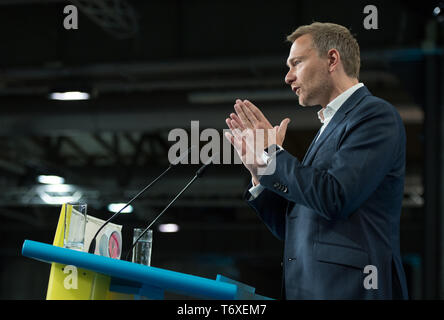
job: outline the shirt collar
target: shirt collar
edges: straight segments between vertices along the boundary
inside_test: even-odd
[[[326,107],[321,109],[317,114],[319,119],[323,124],[329,122],[336,112],[343,104],[357,89],[358,89],[365,85],[363,83],[359,83],[351,87],[339,95],[329,103]],[[323,116],[324,120],[321,120]]]

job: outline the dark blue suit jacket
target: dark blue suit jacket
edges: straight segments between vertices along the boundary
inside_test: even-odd
[[[265,188],[257,198],[248,202],[276,237],[285,241],[283,262],[285,290],[285,298],[293,299],[408,299],[407,287],[400,254],[399,236],[401,207],[403,196],[405,169],[405,148],[406,144],[405,129],[399,114],[391,104],[372,95],[366,87],[361,87],[350,96],[335,114],[317,142],[313,141],[302,162],[284,150],[276,152],[274,161],[276,165],[274,172],[260,177],[260,182]],[[364,287],[365,278],[371,275],[373,281],[371,289]],[[370,271],[364,269],[368,264],[377,268]],[[249,192],[244,195],[248,201]]]

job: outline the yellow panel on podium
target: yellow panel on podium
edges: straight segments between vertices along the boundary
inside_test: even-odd
[[[90,270],[83,269],[73,266],[56,263],[52,263],[49,279],[46,300],[100,300],[123,299],[132,299],[133,296],[115,293],[109,291],[110,283],[110,277],[105,275],[94,272]],[[63,204],[60,214],[56,231],[53,243],[54,246],[64,247],[64,239],[65,227],[70,225],[69,223],[72,213],[72,205],[68,204]]]

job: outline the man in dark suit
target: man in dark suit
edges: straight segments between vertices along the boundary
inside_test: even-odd
[[[299,28],[287,38],[292,44],[287,62],[289,70],[284,80],[297,95],[301,106],[321,105],[318,115],[322,125],[302,161],[285,151],[282,146],[290,119],[284,119],[279,126],[273,127],[258,108],[249,101],[236,100],[235,111],[225,120],[231,131],[226,134],[252,176],[252,183],[245,195],[246,200],[276,237],[285,241],[283,263],[284,299],[408,299],[407,286],[400,253],[399,236],[401,207],[403,196],[405,169],[405,130],[399,114],[391,104],[375,96],[359,81],[360,55],[358,44],[347,28],[332,23],[314,23]],[[251,145],[256,139],[246,139],[245,131],[258,140],[257,129],[265,129],[264,140],[265,151],[258,151]],[[250,163],[245,159],[249,152],[254,154]]]

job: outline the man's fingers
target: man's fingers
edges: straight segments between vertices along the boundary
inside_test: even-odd
[[[235,129],[237,129],[241,131],[245,130],[241,127],[241,126],[237,121],[231,119],[230,124],[231,122],[231,126]]]
[[[256,148],[257,146],[256,136],[253,134],[254,130],[246,131],[242,131],[236,128],[229,132],[225,132],[224,134],[227,139],[232,144],[234,148],[237,152],[245,166],[249,169],[251,165],[264,165],[261,156],[264,148],[262,144],[260,150]]]
[[[283,133],[285,136],[285,133],[288,127],[288,125],[290,121],[290,119],[288,118],[284,118],[286,119],[282,120],[280,124],[278,129],[278,133]]]
[[[244,112],[244,113],[249,120],[253,125],[254,127],[259,121],[259,120],[256,116],[250,109],[246,104],[241,101],[240,100],[239,104]]]
[[[235,135],[228,132],[225,132],[225,135],[226,139],[230,141],[230,142],[237,151],[241,154],[242,147],[242,143]],[[234,129],[233,134],[235,131]]]
[[[231,113],[230,115],[231,119],[235,120],[236,121],[241,122],[240,119],[236,113]]]
[[[242,102],[238,99],[237,98],[236,103],[234,106],[236,112],[241,121],[243,126],[247,128],[253,128],[253,124],[252,123],[248,118],[240,104]]]
[[[252,113],[253,113],[256,119],[260,122],[264,123],[269,127],[271,128],[271,125],[267,118],[264,115],[260,110],[260,109],[255,106],[254,104],[247,100],[244,100],[244,103],[251,112]]]
[[[231,113],[230,116],[232,120],[236,123],[238,128],[242,130],[246,129],[245,128],[242,124],[242,122],[240,118],[234,113]]]
[[[286,133],[288,126],[289,122],[290,124],[290,119],[288,118],[284,118],[286,119],[282,120],[277,130],[277,133],[281,144],[282,144],[285,138]]]
[[[236,139],[240,140],[242,137],[242,131],[238,128],[233,128],[232,132],[231,133]]]
[[[231,118],[227,118],[225,121],[230,130],[234,130],[233,129],[231,122]]]
[[[228,126],[231,131],[231,133],[229,132],[225,132],[225,136],[230,142],[234,147],[236,147],[235,142],[236,144],[236,136],[239,136],[239,129],[235,127],[232,122],[233,122],[231,118],[227,118],[226,121],[226,122]]]
[[[233,145],[241,157],[242,157],[245,155],[247,148],[247,142],[241,131],[237,129],[236,128],[233,132],[232,130],[233,140]]]
[[[226,131],[224,134],[227,140],[230,141],[231,144],[234,145],[234,136],[230,133]]]
[[[244,104],[248,107],[255,116],[258,119],[262,119],[266,117],[262,113],[259,108],[257,108],[254,104],[247,100],[243,100]]]
[[[242,130],[237,122],[231,119],[232,118],[228,118],[224,121],[226,121],[226,123],[231,131],[236,130],[234,129],[241,130]]]
[[[225,132],[225,135],[233,144],[238,142],[238,141],[242,139],[242,135],[240,130],[236,128],[232,128],[231,131],[232,132]]]
[[[244,137],[242,133],[243,131],[239,126],[237,122],[230,118],[226,118],[226,122],[231,132],[225,132],[225,136],[240,154],[246,153],[245,152],[245,141]]]

